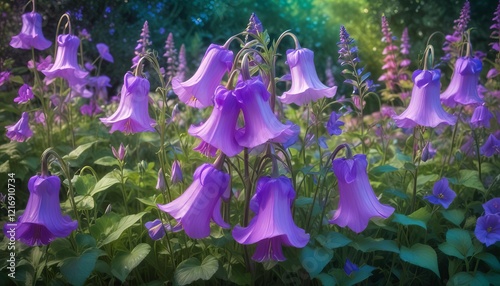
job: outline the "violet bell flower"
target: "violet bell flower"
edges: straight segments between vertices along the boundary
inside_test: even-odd
[[[53,65],[47,69],[42,71],[49,83],[59,77],[66,79],[71,87],[85,84],[86,82],[85,78],[89,73],[80,68],[77,59],[77,54],[80,43],[79,37],[69,34],[65,34],[63,35],[59,35],[57,39],[57,51]]]
[[[330,98],[336,95],[337,86],[328,87],[321,82],[318,77],[314,64],[314,54],[311,50],[304,48],[299,48],[294,50],[291,49],[287,51],[287,62],[290,68],[292,80],[291,88],[280,97],[281,102],[288,104],[294,103],[301,106],[325,97]]]
[[[25,49],[31,49],[44,50],[50,47],[52,43],[44,37],[42,30],[42,16],[35,12],[30,12],[22,15],[22,27],[21,32],[17,35],[12,37],[10,42],[10,46],[14,48]]]
[[[180,164],[178,160],[174,160],[174,161],[171,168],[171,182],[174,184],[179,183],[183,181],[183,175],[182,170]]]
[[[442,178],[434,184],[433,189],[432,195],[425,196],[424,199],[435,205],[439,205],[443,206],[446,210],[453,201],[457,195],[456,194],[449,186],[449,182],[446,178]]]
[[[174,77],[172,80],[172,88],[182,102],[192,107],[199,108],[204,108],[213,105],[213,97],[217,87],[220,83],[225,73],[231,69],[233,58],[233,52],[222,46],[211,44],[207,50],[195,74],[189,79],[181,83],[178,77]]]
[[[495,214],[500,215],[500,197],[496,197],[496,198],[491,199],[482,205],[485,212],[485,214]]]
[[[205,163],[197,168],[194,174],[192,184],[186,189],[182,195],[168,204],[158,205],[159,209],[164,212],[168,213],[178,222],[178,227],[182,227],[187,235],[194,239],[200,239],[210,236],[210,221],[212,220],[221,227],[226,228],[231,227],[223,219],[220,212],[221,204],[221,198],[230,183],[230,175],[215,168],[213,165]]]
[[[32,137],[33,133],[29,125],[29,116],[28,112],[23,112],[21,117],[19,121],[12,125],[5,126],[6,130],[6,135],[10,140],[14,141],[23,142],[27,139],[31,137]]]
[[[500,141],[494,134],[490,134],[487,139],[484,143],[480,148],[480,154],[481,154],[487,157],[490,157],[496,154],[500,154]]]
[[[113,63],[114,61],[113,57],[110,53],[109,51],[109,47],[105,44],[103,43],[99,43],[95,45],[101,58],[109,62]]]
[[[369,220],[373,217],[387,218],[392,215],[395,209],[391,206],[380,203],[377,198],[369,182],[367,171],[367,160],[365,154],[358,154],[350,158],[341,158],[333,160],[333,171],[338,180],[339,198],[339,204],[338,209],[334,211],[332,219],[328,222],[344,227],[346,226],[357,233],[362,232],[368,225]]]
[[[20,104],[29,102],[30,100],[34,98],[34,95],[32,90],[30,86],[26,84],[24,84],[19,88],[18,95],[15,99],[14,97],[14,102]]]
[[[455,117],[447,113],[443,108],[439,99],[440,78],[441,74],[440,70],[436,69],[434,70],[416,70],[413,74],[412,78],[414,82],[411,99],[409,105],[405,111],[399,115],[393,116],[393,118],[397,126],[401,128],[411,128],[418,125],[428,127],[435,127],[440,124],[454,125],[456,121]]]
[[[3,231],[6,237],[10,237],[9,230],[14,229],[14,234],[16,239],[30,246],[46,245],[55,239],[69,236],[71,232],[77,228],[78,222],[72,219],[67,215],[62,215],[59,199],[59,193],[61,182],[58,176],[52,176],[36,175],[31,177],[28,183],[28,187],[30,194],[26,208],[24,212],[18,219],[17,224],[13,228],[6,224]]]
[[[325,125],[326,128],[330,136],[335,135],[339,136],[342,132],[342,129],[339,128],[344,125],[344,122],[340,121],[339,118],[343,115],[334,111],[330,114],[330,115],[329,119]]]
[[[209,118],[203,123],[197,126],[192,125],[187,132],[192,136],[198,137],[206,143],[219,150],[227,156],[232,157],[240,153],[243,149],[243,147],[239,145],[235,138],[237,123],[240,110],[240,105],[232,90],[229,90],[220,84],[215,91],[215,105]]]
[[[124,77],[124,84],[121,91],[121,97],[119,105],[114,114],[106,118],[100,118],[101,122],[108,126],[111,126],[110,134],[118,130],[125,134],[129,134],[141,132],[154,132],[155,129],[151,126],[155,125],[155,121],[149,117],[148,108],[148,96],[150,85],[148,80],[130,73],[126,73]]]
[[[257,181],[255,193],[250,202],[250,208],[255,214],[248,226],[242,227],[238,225],[234,227],[232,234],[234,238],[238,243],[246,245],[257,243],[256,249],[252,259],[259,262],[270,261],[268,260],[283,261],[286,259],[282,251],[282,245],[300,248],[306,246],[309,241],[310,236],[302,229],[297,226],[294,222],[291,210],[291,206],[296,195],[291,180],[283,175],[278,177],[262,177]]]
[[[477,89],[479,77],[482,69],[482,64],[480,60],[472,57],[461,57],[456,60],[453,74],[448,87],[440,96],[442,103],[450,107],[454,107],[458,104],[464,105],[477,104],[482,104],[483,100],[479,97]]]
[[[475,108],[475,109],[470,120],[470,126],[473,128],[477,128],[482,127],[489,128],[490,126],[490,122],[493,117],[493,115],[483,103]]]
[[[238,144],[244,147],[253,148],[269,141],[280,143],[291,143],[291,138],[297,137],[300,130],[296,125],[291,123],[287,124],[282,124],[273,112],[268,102],[271,95],[267,90],[260,78],[256,77],[251,79],[240,81],[237,84],[234,92],[241,106],[243,113],[245,124],[244,128],[238,130],[236,137]]]

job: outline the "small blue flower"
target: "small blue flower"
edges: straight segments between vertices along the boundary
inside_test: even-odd
[[[335,112],[332,112],[328,121],[325,126],[330,136],[331,135],[339,135],[343,132],[342,131],[340,128],[340,126],[344,126],[344,122],[340,121],[339,119],[342,115]]]
[[[433,190],[433,194],[428,196],[426,196],[423,198],[427,200],[431,203],[434,204],[438,204],[442,205],[446,210],[452,202],[456,196],[456,194],[453,190],[449,188],[449,184],[447,179],[445,178],[440,179],[442,180],[437,181],[434,185]]]

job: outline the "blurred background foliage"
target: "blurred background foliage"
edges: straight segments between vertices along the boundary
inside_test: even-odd
[[[193,72],[210,43],[222,44],[231,36],[245,29],[251,13],[255,12],[274,40],[285,30],[290,30],[298,36],[302,46],[314,50],[318,74],[323,78],[327,59],[330,55],[334,60],[338,57],[337,46],[340,25],[344,25],[357,44],[362,62],[373,75],[375,81],[381,74],[383,42],[380,27],[382,14],[387,17],[394,36],[399,39],[404,28],[408,27],[412,47],[410,56],[412,60],[411,70],[418,69],[421,56],[430,35],[439,31],[431,40],[439,54],[445,35],[453,32],[454,19],[458,19],[464,0],[448,0],[434,1],[426,0],[386,0],[382,1],[362,0],[239,0],[235,1],[213,0],[180,1],[176,0],[57,0],[37,0],[37,11],[44,16],[44,35],[54,42],[58,18],[67,11],[72,15],[73,33],[77,34],[84,29],[91,33],[92,41],[84,42],[86,56],[91,60],[98,56],[95,44],[102,42],[107,44],[115,59],[115,64],[104,64],[102,72],[110,77],[114,87],[118,87],[125,72],[130,68],[135,46],[140,34],[144,21],[148,20],[153,46],[160,56],[164,53],[164,45],[168,34],[172,31],[177,49],[185,43],[190,72],[188,76]],[[21,13],[31,10],[31,4],[25,9],[26,1],[14,0],[2,0],[0,4],[0,59],[13,58],[19,66],[25,65],[31,54],[8,46],[11,36],[21,31]],[[472,35],[475,50],[489,52],[489,37],[493,14],[498,2],[493,0],[471,1],[471,20],[468,27],[474,28]],[[281,45],[282,53],[294,45],[289,38]],[[340,81],[340,68],[337,64],[334,69],[335,78]],[[53,53],[53,45],[48,52]]]

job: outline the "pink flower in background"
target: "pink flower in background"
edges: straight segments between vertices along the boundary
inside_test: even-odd
[[[21,31],[18,35],[12,37],[10,44],[13,48],[26,49],[31,49],[44,50],[50,47],[52,43],[44,37],[42,30],[42,16],[35,12],[30,12],[22,15],[22,21],[23,23]]]
[[[5,127],[6,129],[6,135],[10,140],[14,141],[23,142],[27,139],[31,137],[32,137],[33,133],[29,125],[29,115],[27,112],[23,112],[21,118],[18,122],[13,125],[9,125]]]

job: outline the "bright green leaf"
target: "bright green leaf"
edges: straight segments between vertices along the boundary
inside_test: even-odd
[[[114,172],[109,172],[111,173],[108,173],[97,182],[94,187],[90,193],[91,197],[98,193],[107,189],[113,185],[119,183],[121,183],[120,182]]]
[[[99,141],[93,141],[95,142],[86,143],[79,146],[68,154],[69,155],[64,156],[63,159],[68,160],[78,160],[83,153]]]
[[[438,246],[441,251],[450,256],[453,256],[461,259],[472,256],[474,252],[474,249],[472,244],[472,240],[468,231],[460,229],[449,229],[446,234],[446,241]]]
[[[459,173],[459,179],[458,184],[461,185],[475,189],[485,192],[485,189],[482,183],[479,178],[479,174],[477,170],[460,170]]]
[[[432,271],[439,277],[440,277],[437,260],[437,255],[435,251],[432,247],[423,244],[417,243],[410,248],[404,247],[406,246],[401,246],[400,253],[400,257],[402,260],[414,265],[416,265],[428,269]]]
[[[94,201],[93,197],[89,196],[76,196],[74,199],[78,210],[90,210],[94,209]]]
[[[444,218],[451,222],[457,226],[461,226],[460,225],[463,221],[465,217],[465,211],[460,209],[456,209],[452,210],[442,210],[441,212]]]
[[[323,269],[330,261],[333,257],[333,250],[322,247],[314,247],[307,246],[302,248],[300,254],[300,260],[302,265],[312,278],[318,275]]]
[[[98,242],[98,247],[100,247],[116,240],[120,237],[123,232],[137,222],[146,212],[142,212],[140,213],[126,216],[122,217],[114,213],[109,213],[100,218],[96,220],[95,224],[90,227],[90,231],[92,235]]]
[[[112,259],[111,264],[111,270],[112,274],[116,277],[123,283],[132,270],[140,264],[149,253],[151,249],[150,245],[145,243],[141,243],[136,246],[131,252],[122,252],[118,254]]]
[[[77,194],[84,196],[84,195],[88,195],[93,188],[96,183],[96,179],[91,175],[85,175],[81,176],[79,175],[75,175],[72,180],[73,185],[75,190]]]
[[[399,248],[396,242],[392,240],[385,240],[380,238],[376,239],[369,237],[360,237],[350,244],[354,248],[363,252],[382,251],[387,251],[396,253],[400,252]]]
[[[395,213],[392,221],[398,223],[399,223],[405,226],[412,225],[416,225],[421,227],[425,229],[427,229],[426,227],[426,223],[423,221],[418,219],[414,219],[402,214],[399,214]]]
[[[195,281],[200,279],[204,280],[208,280],[215,274],[219,267],[218,261],[214,256],[208,255],[201,263],[197,258],[193,257],[186,259],[180,263],[175,271],[174,276],[176,282],[180,285],[185,285],[190,284]]]
[[[389,165],[381,165],[383,166],[378,166],[370,170],[370,173],[376,176],[386,173],[393,172],[399,170],[399,169],[393,166]]]
[[[112,166],[117,165],[119,164],[117,159],[111,156],[104,156],[94,161],[94,164],[104,166]]]
[[[352,240],[346,237],[340,233],[332,231],[325,235],[321,234],[317,235],[316,239],[320,244],[326,248],[331,249],[342,247],[350,243]]]
[[[84,252],[83,254],[78,257],[73,257],[67,258],[61,262],[59,266],[62,274],[70,284],[75,285],[83,285],[92,272],[96,263],[97,259],[101,253],[101,250],[94,248]]]
[[[426,223],[428,222],[432,215],[431,214],[428,208],[429,207],[423,207],[419,209],[408,215],[409,218],[416,219],[420,220]]]

